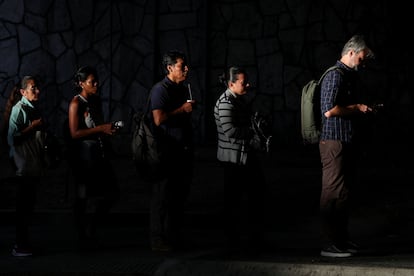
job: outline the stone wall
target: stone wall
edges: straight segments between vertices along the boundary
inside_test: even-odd
[[[149,89],[160,77],[159,63],[162,52],[173,48],[182,49],[188,56],[191,70],[189,80],[198,106],[194,113],[194,124],[197,142],[201,144],[215,144],[216,135],[212,112],[215,101],[223,89],[218,85],[217,76],[227,67],[235,64],[245,66],[249,71],[253,91],[256,95],[255,108],[271,117],[276,146],[300,144],[300,94],[302,86],[336,61],[346,40],[355,33],[363,33],[378,57],[361,75],[364,88],[361,98],[368,103],[379,101],[386,103],[387,108],[383,115],[370,120],[367,135],[376,142],[383,143],[395,132],[404,134],[412,129],[409,123],[413,117],[412,106],[412,87],[408,82],[411,70],[407,65],[409,57],[402,34],[408,20],[408,8],[385,0],[372,1],[332,0],[242,0],[157,0],[153,1],[139,0],[42,0],[38,1],[6,0],[0,2],[0,112],[4,111],[5,104],[12,88],[21,76],[28,74],[39,75],[42,81],[41,90],[41,105],[52,131],[60,136],[70,99],[74,96],[72,77],[78,67],[88,64],[98,68],[106,120],[124,120],[127,124],[121,135],[115,138],[115,149],[122,154],[128,154],[133,114],[143,108]]]

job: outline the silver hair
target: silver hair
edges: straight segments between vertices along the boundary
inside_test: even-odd
[[[21,90],[22,89],[26,89],[28,84],[28,81],[31,80],[35,81],[36,83],[37,79],[36,81],[36,77],[29,75],[27,75],[23,77],[20,83]]]
[[[371,49],[367,46],[364,36],[360,35],[354,35],[348,40],[344,46],[341,54],[342,56],[346,55],[349,51],[353,50],[357,53],[364,50],[368,52],[367,53],[366,58],[374,58],[375,56]]]

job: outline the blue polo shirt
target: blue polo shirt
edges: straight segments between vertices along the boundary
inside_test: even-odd
[[[168,113],[182,106],[187,100],[189,96],[189,91],[182,83],[178,84],[165,77],[164,79],[154,85],[151,91],[151,101],[150,110],[160,109],[167,113]],[[190,146],[192,143],[192,132],[191,113],[181,113],[168,118],[165,122],[162,123],[156,132],[157,135],[161,135],[170,139],[184,146]]]

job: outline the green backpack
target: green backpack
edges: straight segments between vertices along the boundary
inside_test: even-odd
[[[342,70],[336,65],[327,69],[322,75],[319,80],[311,80],[303,87],[301,97],[301,131],[302,139],[304,144],[315,144],[319,142],[321,132],[322,122],[322,116],[320,108],[320,92],[322,80],[329,71],[338,69],[342,74]]]

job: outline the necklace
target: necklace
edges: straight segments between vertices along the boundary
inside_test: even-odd
[[[78,97],[81,98],[84,102],[88,103],[88,100],[85,98],[80,94],[78,94]]]

